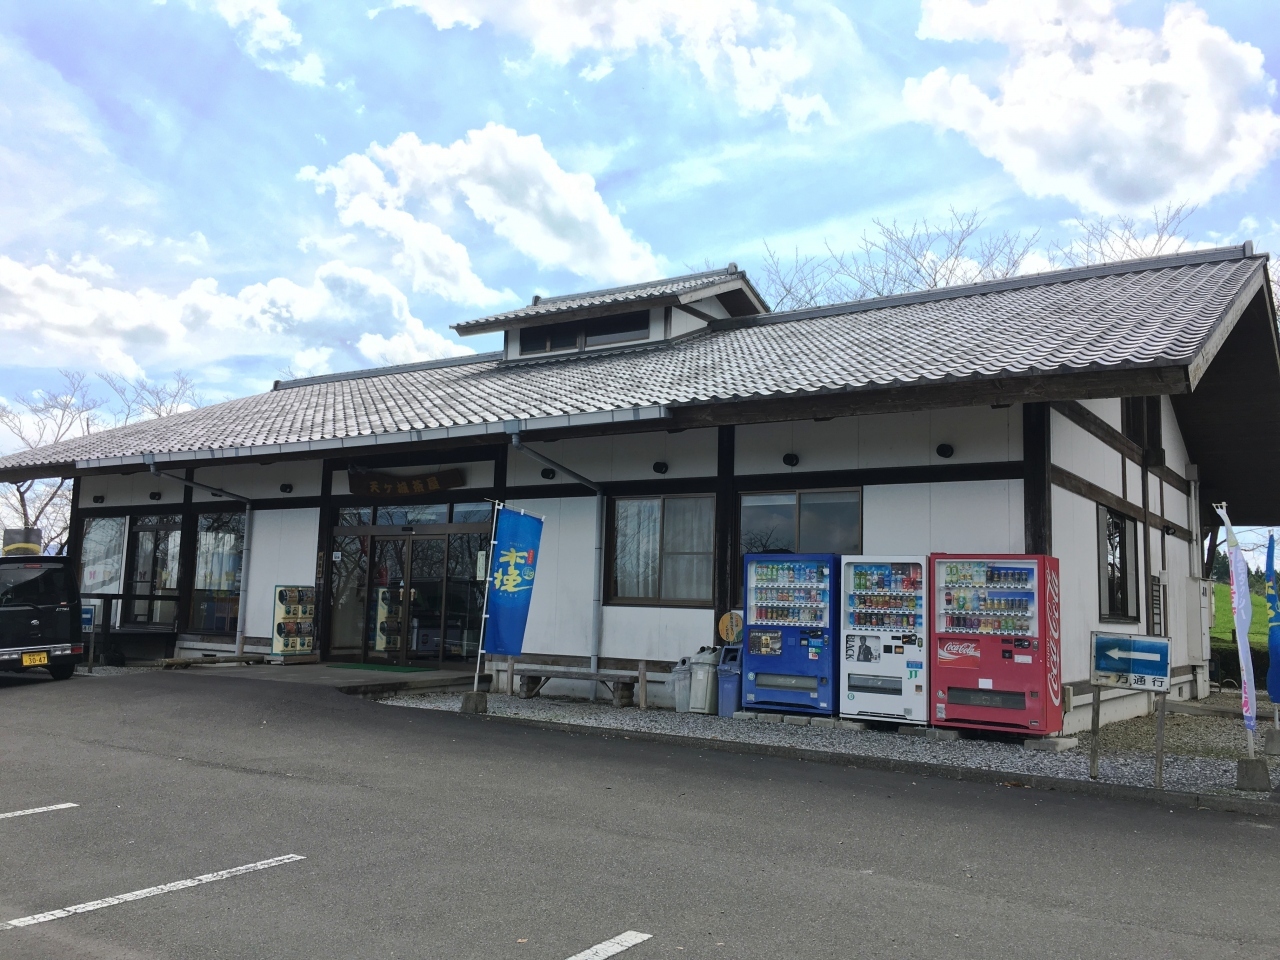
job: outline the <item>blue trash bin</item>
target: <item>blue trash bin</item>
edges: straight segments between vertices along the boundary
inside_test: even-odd
[[[723,716],[731,716],[741,708],[742,659],[741,661],[742,645],[725,646],[718,668],[718,715]]]

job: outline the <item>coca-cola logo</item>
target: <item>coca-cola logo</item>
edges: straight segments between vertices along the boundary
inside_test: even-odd
[[[943,641],[939,646],[938,653],[938,660],[940,665],[977,667],[980,662],[980,652],[978,644],[974,641],[956,640]]]
[[[1048,569],[1046,579],[1046,602],[1048,681],[1050,699],[1056,707],[1061,704],[1060,598],[1059,578],[1056,571]]]

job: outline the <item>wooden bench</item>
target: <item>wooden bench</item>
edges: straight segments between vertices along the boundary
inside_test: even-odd
[[[647,710],[647,663],[640,660],[637,671],[620,671],[594,672],[533,664],[510,663],[506,672],[507,695],[513,694],[514,679],[517,675],[520,679],[519,698],[526,699],[536,697],[549,680],[555,679],[592,681],[603,684],[611,691],[613,706],[620,708],[634,704],[641,710]]]

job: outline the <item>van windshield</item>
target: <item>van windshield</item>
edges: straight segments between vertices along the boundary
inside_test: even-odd
[[[0,565],[0,607],[24,605],[45,606],[54,606],[70,602],[65,566],[58,564],[41,564],[32,563],[19,565]]]

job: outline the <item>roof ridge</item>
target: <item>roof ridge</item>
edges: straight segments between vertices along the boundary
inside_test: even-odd
[[[1242,244],[1205,249],[1027,274],[1005,278],[857,300],[837,304],[714,321],[711,328],[718,330],[810,319],[953,299],[1108,276],[1250,258],[1255,257],[1252,240]],[[1255,256],[1267,258],[1266,253]]]
[[[557,302],[563,300],[574,299],[612,293],[624,293],[628,291],[663,283],[672,283],[685,280],[691,280],[720,275],[728,276],[740,272],[736,267],[736,264],[732,264],[733,269],[726,267],[694,273],[679,275],[671,277],[662,277],[632,284],[594,290],[561,294],[553,296],[541,297],[538,302],[540,304]]]
[[[376,368],[369,368],[284,380],[276,380],[271,391],[277,391],[321,384],[377,377],[486,362],[504,357],[502,351],[487,352]]]

